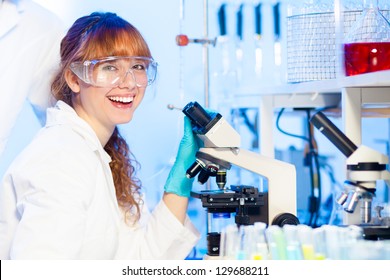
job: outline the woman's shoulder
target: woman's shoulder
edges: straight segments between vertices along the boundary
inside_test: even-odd
[[[84,137],[72,129],[72,127],[65,125],[57,125],[59,126],[54,126],[42,128],[33,140],[30,145],[32,150],[36,150],[42,152],[46,151],[47,152],[59,154],[71,154],[76,157],[94,154],[90,152],[94,150],[85,139]]]
[[[34,169],[39,166],[48,168],[61,167],[67,167],[62,170],[69,170],[70,165],[74,167],[81,167],[87,172],[94,172],[99,161],[98,160],[97,155],[84,139],[70,128],[65,126],[55,126],[48,128],[42,128],[27,147],[19,154],[11,166],[18,169],[22,168],[25,169],[30,167],[34,167]]]
[[[17,156],[8,169],[4,176],[4,183],[14,185],[19,196],[23,196],[28,193],[35,193],[40,192],[52,195],[63,194],[71,194],[87,205],[91,202],[93,191],[96,187],[96,183],[99,179],[98,172],[100,165],[97,155],[83,143],[84,141],[77,134],[66,128],[53,128],[47,129],[42,129],[29,145]]]

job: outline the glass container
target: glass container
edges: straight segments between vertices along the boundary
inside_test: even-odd
[[[364,0],[364,7],[361,15],[350,29],[344,41],[344,63],[346,76],[350,76],[355,75],[390,69],[390,23],[384,16],[380,10],[378,4],[378,0]]]

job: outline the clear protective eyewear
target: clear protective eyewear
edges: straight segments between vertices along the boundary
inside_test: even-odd
[[[135,56],[122,57],[120,56],[113,56],[100,59],[88,60],[81,62],[73,62],[70,66],[71,71],[79,77],[84,82],[96,87],[115,87],[125,82],[130,74],[137,87],[142,88],[152,84],[156,77],[157,69],[157,63],[152,58]]]

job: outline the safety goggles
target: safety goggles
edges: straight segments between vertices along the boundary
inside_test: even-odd
[[[100,59],[88,60],[81,62],[73,62],[70,66],[71,71],[79,77],[84,82],[97,87],[115,87],[128,82],[130,77],[137,87],[142,88],[146,87],[151,84],[152,84],[155,79],[157,70],[157,62],[150,58],[146,57],[131,56],[125,57],[117,57],[113,56]]]

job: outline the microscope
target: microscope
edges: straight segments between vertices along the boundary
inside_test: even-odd
[[[343,223],[347,225],[355,224],[361,226],[363,229],[364,238],[372,240],[385,239],[390,239],[390,226],[372,221],[372,202],[375,195],[377,181],[382,180],[386,182],[387,187],[389,187],[390,174],[387,169],[388,157],[370,148],[363,145],[358,147],[344,134],[321,112],[318,112],[312,116],[310,122],[323,134],[347,157],[346,164],[346,178],[344,190],[336,200],[336,203],[342,206],[345,212]],[[378,210],[378,218],[383,219],[380,213],[380,209]],[[360,215],[357,209],[360,205]]]
[[[261,222],[271,225],[300,224],[296,214],[296,173],[295,166],[291,164],[263,156],[257,153],[240,148],[240,134],[218,113],[208,113],[196,102],[190,102],[181,110],[190,119],[194,133],[203,144],[196,155],[196,160],[188,169],[185,175],[189,178],[193,178],[198,175],[198,181],[202,184],[206,183],[210,177],[215,177],[218,190],[205,190],[198,192],[191,192],[191,196],[202,201],[202,206],[210,213],[235,213],[235,222],[237,226],[246,225],[252,225],[256,222]],[[257,187],[244,185],[234,186],[226,186],[227,180],[227,172],[233,165],[247,170],[268,179],[268,190],[261,193]],[[208,232],[208,255],[215,256],[219,254],[219,233]]]

